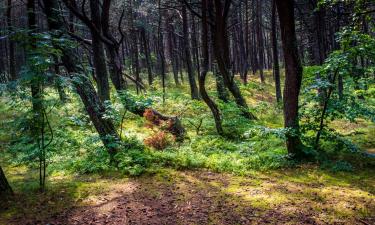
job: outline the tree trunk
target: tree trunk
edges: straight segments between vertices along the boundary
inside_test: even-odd
[[[276,99],[278,103],[282,101],[281,89],[280,80],[280,73],[278,53],[277,37],[276,18],[276,4],[275,0],[272,0],[272,10],[271,27],[272,25],[271,32],[272,39],[273,67],[273,72],[275,84],[276,92]]]
[[[144,28],[142,28],[141,31],[141,36],[143,43],[144,52],[146,60],[148,76],[148,81],[149,85],[152,85],[153,80],[152,69],[151,61],[150,56],[150,51],[146,35],[146,32]]]
[[[103,102],[110,99],[110,91],[109,86],[108,73],[104,48],[104,46],[99,35],[91,28],[92,43],[93,57],[93,63],[97,79],[97,85],[98,93],[99,97]],[[101,23],[100,6],[99,0],[90,0],[91,19],[96,28],[101,32],[101,27],[102,27]]]
[[[11,80],[16,80],[17,78],[16,65],[15,50],[15,46],[14,42],[11,37],[10,39],[9,37],[9,71]],[[12,4],[12,0],[8,0],[6,16],[7,18],[7,20],[6,20],[9,33],[12,34],[13,30],[12,23],[12,9],[13,5]]]
[[[176,50],[174,40],[174,25],[173,27],[172,21],[169,21],[168,38],[168,46],[169,54],[171,62],[172,70],[174,78],[175,83],[178,87],[180,85],[179,81],[178,72],[177,61]]]
[[[302,78],[302,68],[298,54],[297,41],[295,30],[294,11],[294,0],[276,0],[281,30],[281,34],[284,56],[286,73],[285,77],[284,100],[284,124],[285,128],[292,129],[292,132],[287,132],[287,139],[286,143],[288,152],[298,158],[303,156],[303,147],[299,135],[298,101]]]
[[[13,194],[13,192],[11,186],[10,186],[4,173],[1,166],[0,167],[0,196],[5,196]]]
[[[220,112],[216,104],[209,96],[205,88],[205,81],[208,70],[208,65],[209,61],[208,56],[209,52],[208,47],[208,35],[207,12],[207,0],[202,0],[202,38],[202,54],[203,58],[202,69],[201,73],[199,77],[199,88],[201,96],[204,101],[210,109],[213,115],[217,132],[219,133],[217,134],[223,135],[223,131],[222,127],[221,118]]]
[[[213,13],[213,7],[209,5],[208,10],[212,10],[209,14],[214,17],[214,26],[212,26],[213,39],[213,49],[220,73],[223,77],[224,83],[233,96],[237,105],[241,109],[243,116],[249,119],[255,119],[256,117],[250,112],[246,102],[241,93],[240,90],[234,80],[234,78],[230,73],[229,44],[227,30],[227,17],[223,15],[223,7],[219,0],[215,0],[215,6],[216,10]]]
[[[264,42],[263,38],[262,19],[262,1],[264,0],[257,0],[257,13],[256,20],[257,26],[256,24],[257,42],[258,50],[259,70],[261,82],[264,83],[265,81],[263,69],[264,69]]]
[[[183,46],[185,54],[185,58],[188,76],[191,91],[191,95],[192,99],[199,99],[199,95],[194,74],[193,68],[192,67],[192,63],[190,51],[189,36],[188,26],[187,13],[186,7],[184,4],[182,8],[183,29]]]
[[[225,86],[222,75],[221,75],[217,65],[216,62],[213,67],[214,67],[213,70],[215,71],[213,71],[215,78],[216,82],[216,86],[218,98],[224,102],[228,102],[229,100],[229,94]]]

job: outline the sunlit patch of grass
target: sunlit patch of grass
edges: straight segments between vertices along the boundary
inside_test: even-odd
[[[315,217],[320,220],[334,222],[342,219],[346,220],[355,217],[366,217],[371,216],[371,212],[375,212],[375,199],[373,192],[375,187],[374,182],[374,176],[371,170],[367,171],[361,172],[353,177],[351,173],[331,174],[326,171],[305,168],[303,173],[298,170],[288,170],[283,172],[267,173],[256,178],[258,184],[254,185],[246,180],[252,180],[253,178],[242,177],[233,178],[228,186],[222,189],[225,191],[239,196],[254,207],[265,210],[270,210],[277,208],[286,214],[292,214],[300,210],[304,211],[310,208],[316,213]],[[362,183],[358,184],[356,179],[362,177]]]

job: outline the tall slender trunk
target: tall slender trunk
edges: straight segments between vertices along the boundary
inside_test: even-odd
[[[152,85],[153,80],[152,69],[151,61],[150,56],[150,51],[147,38],[145,29],[143,27],[140,32],[141,32],[141,36],[143,43],[143,47],[146,61],[147,67],[148,77],[148,81],[149,85]]]
[[[10,34],[11,34],[9,40],[9,71],[11,80],[16,80],[17,78],[16,66],[15,49],[15,44],[13,40],[12,39],[13,28],[12,21],[12,9],[13,5],[12,4],[12,0],[8,0],[6,15],[7,19],[6,21],[7,23],[7,27]]]
[[[95,70],[97,80],[97,84],[98,94],[101,100],[105,101],[110,99],[110,94],[107,65],[106,64],[106,60],[103,42],[102,43],[101,39],[95,31],[91,30],[92,41],[93,59],[93,63]],[[90,0],[91,19],[96,28],[101,30],[98,31],[102,33],[101,29],[102,25],[101,26],[100,4],[99,0]]]
[[[200,68],[199,55],[199,47],[197,37],[196,25],[195,22],[194,15],[191,15],[192,23],[192,42],[193,56],[195,63],[196,66],[195,66],[197,73],[197,74],[201,74]]]
[[[264,0],[257,0],[257,14],[256,19],[257,27],[256,25],[257,40],[258,52],[259,68],[260,78],[262,83],[266,82],[265,81],[264,74],[263,68],[264,70],[264,41],[262,25],[262,1]]]
[[[281,31],[281,36],[284,55],[286,73],[285,77],[284,100],[284,124],[285,128],[293,129],[293,132],[288,132],[286,138],[287,138],[286,143],[288,152],[298,158],[303,156],[303,146],[300,139],[299,134],[298,102],[302,78],[302,68],[298,53],[296,33],[295,31],[294,10],[294,0],[276,0],[276,4],[278,12]]]
[[[282,100],[281,90],[280,79],[280,73],[278,53],[277,36],[276,17],[276,4],[275,0],[272,0],[272,8],[271,27],[272,44],[273,62],[273,72],[275,84],[276,94],[276,98],[277,102],[281,102]]]
[[[187,14],[186,6],[184,4],[182,7],[183,31],[183,36],[184,34],[183,40],[183,46],[185,54],[185,58],[188,76],[190,86],[191,94],[192,99],[199,99],[199,94],[195,79],[194,72],[192,67],[192,63],[190,50],[189,37]]]
[[[208,35],[207,12],[207,0],[202,0],[202,32],[201,36],[202,46],[202,54],[203,58],[202,69],[201,73],[199,77],[199,88],[201,96],[204,101],[210,109],[213,115],[217,132],[221,135],[223,134],[223,130],[221,121],[221,117],[220,112],[217,105],[216,104],[209,96],[205,88],[205,81],[208,70],[208,65],[209,61],[208,56],[209,52],[208,45]]]
[[[180,85],[179,81],[178,72],[177,62],[176,51],[174,40],[174,27],[171,20],[170,22],[169,20],[168,38],[168,47],[170,59],[171,60],[172,70],[174,78],[175,83],[178,87]]]

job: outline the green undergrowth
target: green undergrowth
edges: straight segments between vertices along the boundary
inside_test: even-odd
[[[77,95],[67,89],[69,100],[65,103],[59,102],[57,93],[52,89],[47,90],[46,101],[50,102],[47,108],[49,121],[53,131],[53,142],[48,148],[48,173],[52,174],[57,171],[64,171],[68,173],[102,173],[114,171],[133,176],[137,176],[146,172],[152,173],[165,167],[169,167],[182,170],[204,168],[218,172],[227,172],[239,175],[245,175],[254,171],[264,171],[290,167],[295,167],[297,163],[289,159],[287,153],[282,135],[283,122],[281,105],[276,103],[271,71],[266,71],[267,82],[263,84],[259,82],[257,75],[252,75],[247,84],[238,83],[253,113],[257,116],[258,120],[250,121],[242,117],[240,111],[232,101],[225,103],[218,100],[216,96],[215,87],[212,76],[208,76],[207,87],[210,95],[219,105],[222,114],[225,136],[217,135],[211,114],[204,102],[190,99],[188,85],[184,84],[177,87],[170,81],[167,86],[166,101],[162,100],[163,93],[159,83],[155,82],[148,92],[138,96],[132,92],[128,94],[139,104],[150,104],[156,109],[165,114],[179,116],[186,131],[186,139],[182,142],[171,142],[164,150],[157,150],[144,145],[143,140],[159,132],[160,128],[148,126],[145,119],[124,110],[120,97],[112,92],[113,103],[108,105],[107,116],[113,120],[125,144],[115,158],[118,163],[115,167],[109,163],[109,156],[103,147]],[[1,130],[0,128],[1,156],[10,164],[37,168],[36,156],[37,150],[26,133],[30,119],[30,104],[27,99],[16,98],[3,95],[0,104]],[[342,153],[335,143],[322,141],[331,158],[323,158],[322,168],[334,171],[353,171],[373,164],[352,153]],[[339,129],[341,133],[365,150],[374,148],[374,125],[364,119],[356,123],[342,120],[338,120],[331,124]],[[347,132],[344,126],[350,127],[352,132]]]

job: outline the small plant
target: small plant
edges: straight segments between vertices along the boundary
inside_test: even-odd
[[[150,125],[152,128],[152,125],[160,125],[160,120],[157,115],[156,116],[152,109],[146,109],[143,114],[144,118],[150,123],[151,123]]]
[[[162,150],[164,149],[174,141],[174,137],[171,135],[170,135],[163,131],[160,131],[156,133],[149,137],[144,140],[144,144],[150,147],[152,147],[158,150]]]

